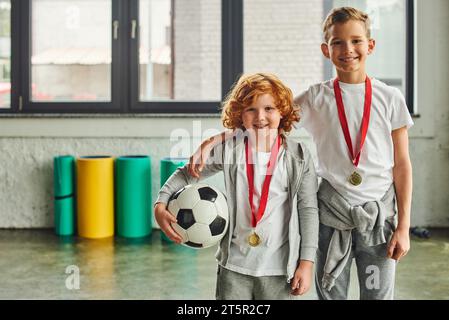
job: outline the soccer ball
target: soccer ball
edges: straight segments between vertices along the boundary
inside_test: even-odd
[[[221,240],[227,230],[229,217],[227,204],[225,196],[217,189],[206,184],[194,184],[186,186],[171,196],[168,205],[168,211],[177,218],[177,223],[172,224],[173,228],[182,238],[182,244],[189,247],[198,249],[213,246]]]

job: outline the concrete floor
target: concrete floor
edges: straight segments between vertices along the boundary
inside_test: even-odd
[[[150,237],[137,240],[114,238],[90,240],[73,237],[62,238],[54,235],[52,230],[0,230],[0,299],[214,299],[216,263],[214,258],[215,248],[196,250],[173,244],[161,243],[160,232],[155,229]],[[432,238],[427,240],[412,237],[412,248],[408,256],[399,263],[396,282],[396,299],[449,299],[449,230],[432,230]],[[66,274],[66,268],[71,265],[79,267],[80,277],[80,289],[67,289],[66,282],[73,285],[73,270]],[[358,287],[355,280],[351,282],[350,298],[357,298]],[[307,295],[307,299],[314,299],[316,295],[313,288]]]

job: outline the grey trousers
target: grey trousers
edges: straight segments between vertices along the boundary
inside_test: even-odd
[[[218,265],[217,273],[216,294],[216,300],[295,300],[300,299],[299,296],[290,295],[291,289],[290,285],[286,280],[286,276],[267,276],[257,277],[246,275],[229,270]]]
[[[344,300],[348,299],[348,295],[350,279],[350,272],[352,260],[355,259],[360,290],[360,300],[392,300],[394,296],[394,288],[396,261],[387,257],[387,243],[371,247],[364,245],[359,232],[355,228],[352,232],[352,243],[351,256],[339,277],[337,279],[333,288],[329,291],[322,288],[321,282],[329,244],[334,229],[320,223],[319,232],[319,244],[317,254],[315,280],[316,290],[320,300]],[[386,221],[384,228],[393,228],[391,224]]]

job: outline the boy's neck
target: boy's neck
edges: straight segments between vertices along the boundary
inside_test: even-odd
[[[337,74],[340,82],[351,84],[357,84],[364,83],[367,75],[364,71],[362,72],[341,72],[337,70]]]

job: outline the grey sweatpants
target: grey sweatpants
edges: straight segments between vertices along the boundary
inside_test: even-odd
[[[359,232],[355,228],[352,232],[352,244],[351,255],[345,267],[335,282],[335,286],[329,291],[325,290],[321,285],[321,281],[326,260],[328,248],[334,229],[320,223],[319,230],[319,245],[317,253],[315,280],[317,293],[320,300],[344,300],[348,299],[348,295],[350,278],[350,271],[353,258],[355,258],[357,269],[360,291],[360,300],[392,300],[394,295],[394,283],[395,277],[396,261],[387,257],[387,243],[371,247],[364,245]],[[386,221],[384,228],[393,228],[390,222]]]
[[[246,275],[229,270],[218,265],[217,273],[216,294],[216,300],[293,300],[300,299],[299,296],[290,295],[291,290],[290,285],[286,280],[286,276],[267,276],[257,277]]]

